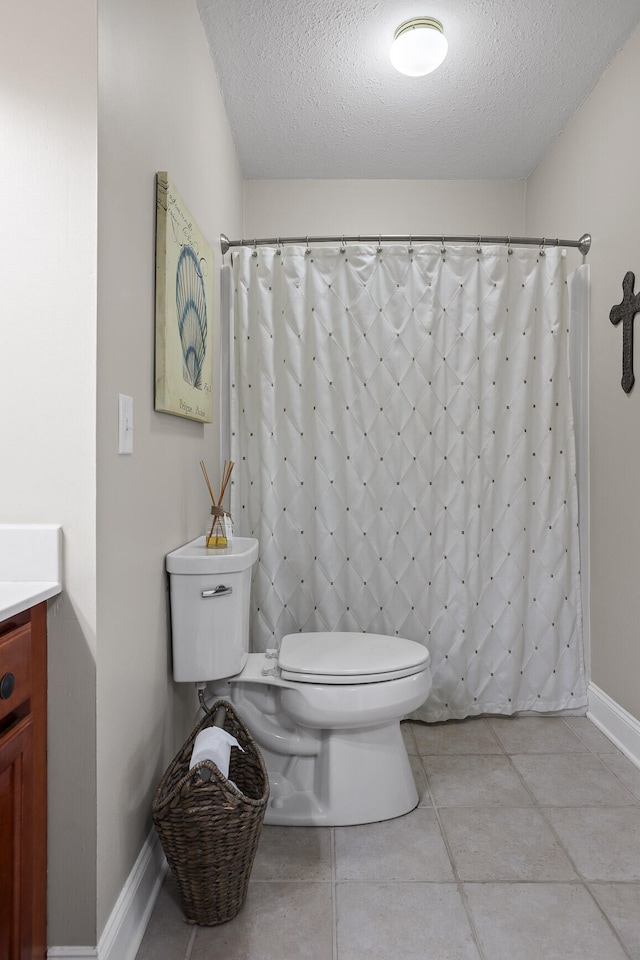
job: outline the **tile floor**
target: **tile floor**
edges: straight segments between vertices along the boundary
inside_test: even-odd
[[[219,927],[192,927],[183,922],[174,879],[166,879],[136,960],[481,960],[640,960],[640,772],[585,718],[480,718],[438,725],[402,724],[420,795],[420,805],[409,815],[379,824],[341,828],[264,827],[245,906],[234,920]]]

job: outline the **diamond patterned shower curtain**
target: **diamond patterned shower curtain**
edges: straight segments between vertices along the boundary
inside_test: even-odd
[[[431,244],[418,246],[274,247],[243,249],[234,257],[235,321],[232,402],[232,456],[236,464],[231,504],[238,534],[256,536],[261,546],[252,591],[252,643],[257,650],[276,645],[284,634],[298,631],[365,631],[409,638],[426,644],[432,657],[433,689],[418,716],[430,722],[487,713],[509,714],[524,710],[553,711],[586,705],[582,647],[576,471],[567,353],[568,319],[564,260],[561,251]]]

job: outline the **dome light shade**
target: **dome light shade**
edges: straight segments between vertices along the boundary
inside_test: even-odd
[[[396,30],[390,52],[390,58],[393,65],[399,72],[409,76],[423,76],[435,70],[445,59],[448,48],[442,25],[438,20],[428,17],[419,17],[404,22]]]

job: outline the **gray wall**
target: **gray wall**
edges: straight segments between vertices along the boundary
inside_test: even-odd
[[[474,233],[518,235],[523,228],[525,181],[305,180],[246,180],[245,185],[244,236],[248,238],[281,236],[398,233],[433,234]]]
[[[622,278],[631,269],[640,280],[640,177],[640,126],[636,121],[640,99],[640,29],[635,32],[527,182],[526,230],[534,235],[578,236],[588,230],[594,239],[588,260],[591,266],[590,373],[591,595],[591,638],[592,682],[634,717],[640,719],[640,591],[637,586],[640,563],[640,499],[638,495],[640,468],[640,386],[626,396],[620,385],[622,332],[608,321],[611,307],[622,300]],[[636,369],[640,377],[640,364],[636,347]]]
[[[49,605],[49,857],[50,929],[55,935],[75,938],[54,942],[95,943],[96,867],[96,494],[95,418],[96,414],[97,112],[96,0],[63,0],[55,4],[23,0],[3,11],[3,27],[0,31],[0,150],[2,154],[0,258],[2,316],[0,323],[0,451],[0,519],[4,522],[60,522],[64,532],[64,593]]]
[[[198,461],[204,457],[214,481],[219,475],[219,405],[216,397],[213,424],[207,425],[154,411],[155,172],[166,169],[200,227],[214,247],[214,264],[220,265],[218,234],[241,227],[242,179],[195,0],[99,0],[98,371],[97,436],[97,931],[101,932],[149,831],[152,795],[167,764],[193,724],[195,713],[192,685],[175,685],[171,680],[164,554],[202,533],[209,500]],[[134,452],[131,457],[117,454],[117,393],[134,398]],[[218,358],[219,289],[215,269],[215,354]]]
[[[24,0],[6,14],[0,41],[3,232],[0,238],[3,305],[0,392],[3,408],[1,447],[6,457],[0,476],[0,519],[4,522],[59,522],[64,530],[64,593],[49,608],[49,946],[95,946],[151,827],[150,804],[160,775],[194,720],[193,693],[171,683],[163,554],[200,533],[208,500],[198,463],[204,457],[215,477],[218,472],[218,428],[154,412],[154,285],[155,171],[168,170],[205,234],[214,241],[221,231],[239,233],[242,223],[242,179],[195,0],[62,0],[55,4]],[[121,392],[134,397],[135,449],[131,457],[117,455],[117,395]]]

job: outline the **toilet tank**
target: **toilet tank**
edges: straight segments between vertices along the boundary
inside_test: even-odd
[[[173,675],[176,681],[206,682],[232,676],[241,672],[246,662],[249,649],[249,608],[252,567],[258,556],[258,541],[252,538],[234,538],[230,546],[220,550],[207,549],[204,535],[166,555],[166,568],[169,573],[172,635]]]

